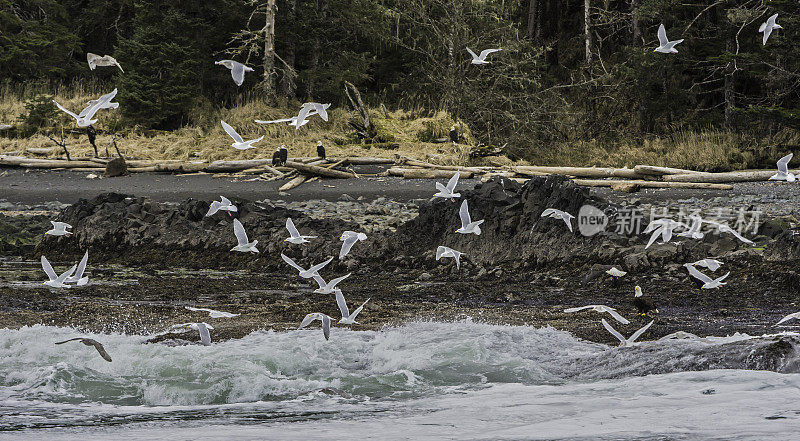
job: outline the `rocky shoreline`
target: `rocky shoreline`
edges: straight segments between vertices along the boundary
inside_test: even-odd
[[[794,218],[778,211],[779,218],[766,215],[748,246],[727,234],[708,233],[702,240],[683,239],[645,249],[647,236],[615,233],[626,199],[601,197],[560,177],[534,178],[524,184],[497,178],[460,193],[468,200],[473,219],[484,219],[482,236],[456,234],[459,203],[444,199],[401,202],[355,200],[286,202],[278,200],[245,201],[232,198],[250,238],[259,240],[260,255],[233,253],[232,217],[222,212],[205,218],[209,202],[189,199],[179,203],[155,202],[146,198],[109,193],[68,206],[54,218],[74,226],[72,237],[42,238],[48,219],[43,216],[0,216],[0,243],[7,263],[36,259],[43,254],[56,261],[76,260],[87,248],[90,252],[90,272],[96,284],[62,293],[15,283],[40,281],[42,270],[31,264],[19,271],[8,263],[0,276],[0,327],[17,327],[39,323],[99,331],[146,335],[160,331],[174,323],[205,320],[214,325],[216,339],[237,338],[257,329],[287,329],[295,326],[306,313],[318,311],[336,315],[336,307],[329,297],[311,293],[314,286],[294,276],[278,255],[282,252],[307,265],[338,254],[343,230],[367,231],[368,241],[356,245],[344,261],[334,260],[324,271],[329,275],[354,274],[341,285],[351,303],[371,298],[360,320],[364,329],[374,329],[410,320],[479,320],[493,323],[550,326],[570,331],[581,338],[610,343],[615,340],[601,327],[597,313],[564,314],[564,307],[601,303],[616,307],[632,324],[617,327],[624,335],[655,319],[644,339],[658,338],[680,330],[702,335],[723,335],[741,332],[756,335],[793,329],[773,326],[781,316],[798,309],[800,242]],[[567,230],[563,221],[539,217],[546,207],[577,213],[583,205],[591,205],[610,218],[606,230],[590,237]],[[726,286],[717,290],[698,290],[681,264],[712,256],[726,262],[723,271],[732,271]],[[632,303],[634,285],[640,285],[660,312],[638,317]],[[301,233],[320,237],[301,247],[285,242],[285,218],[291,216]],[[233,320],[209,319],[182,306],[206,305],[243,314]],[[449,260],[435,261],[436,246],[445,245],[465,253],[460,270]],[[640,208],[660,205],[659,199],[633,194]],[[629,273],[617,282],[603,272],[613,265]],[[193,334],[164,334],[156,340],[197,339]]]

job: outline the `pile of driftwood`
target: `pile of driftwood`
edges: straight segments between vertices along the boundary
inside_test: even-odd
[[[568,176],[578,185],[596,187],[608,187],[622,191],[635,191],[641,188],[698,188],[723,190],[732,189],[731,182],[765,181],[775,174],[775,170],[751,170],[722,173],[708,173],[682,169],[641,165],[630,168],[517,166],[501,165],[482,167],[439,165],[397,155],[393,158],[358,157],[334,158],[291,158],[283,166],[271,167],[271,159],[221,161],[142,160],[126,159],[127,172],[205,173],[229,175],[251,175],[253,180],[287,180],[280,190],[288,191],[306,182],[322,178],[346,179],[373,176],[394,176],[409,179],[449,179],[457,170],[462,178],[480,176],[485,179],[498,175],[517,180],[523,180],[530,177],[556,174]],[[63,169],[91,172],[103,172],[109,160],[100,158],[42,159],[9,155],[0,155],[0,166],[14,166],[28,168]],[[371,174],[357,173],[352,169],[353,165],[386,165],[389,169],[381,173]]]

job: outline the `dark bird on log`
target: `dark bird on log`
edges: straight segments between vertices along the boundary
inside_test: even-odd
[[[650,301],[643,298],[641,288],[637,285],[635,288],[635,297],[633,301],[634,308],[635,306],[639,315],[645,316],[651,312],[658,313],[658,309],[655,307],[654,303]]]
[[[282,165],[281,162],[281,150],[280,148],[281,147],[277,148],[272,157],[272,166],[274,167]]]
[[[318,158],[319,157],[323,159],[327,158],[326,157],[326,154],[325,149],[322,143],[322,141],[318,141],[317,148],[316,146]]]
[[[449,134],[450,140],[454,143],[458,143],[459,137],[459,135],[455,125],[452,125],[450,129]]]
[[[86,128],[86,132],[90,143],[93,147],[95,152],[95,157],[99,156],[97,147],[95,143],[97,131],[92,127],[94,126],[89,126]]]
[[[108,353],[105,350],[102,344],[95,340],[94,339],[78,337],[63,341],[54,343],[57,345],[63,344],[72,341],[79,341],[87,346],[94,346],[102,358],[109,362],[112,362],[112,360]]]
[[[287,163],[288,159],[288,151],[284,144],[280,147],[281,153],[281,157],[282,165],[284,165]]]

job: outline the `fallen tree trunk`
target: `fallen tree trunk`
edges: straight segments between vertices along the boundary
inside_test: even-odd
[[[343,159],[345,165],[384,165],[393,164],[396,162],[392,159],[387,158],[367,157],[348,157]]]
[[[158,167],[154,166],[148,166],[146,167],[135,167],[129,168],[126,170],[130,173],[156,172]]]
[[[614,185],[630,184],[637,185],[642,188],[681,188],[704,189],[729,190],[733,188],[731,185],[723,184],[706,183],[698,182],[668,182],[641,180],[600,180],[578,179],[573,179],[573,182],[577,185],[593,187],[610,187]]]
[[[487,171],[487,169],[476,167],[453,166],[445,165],[439,165],[400,156],[398,156],[397,164],[402,165],[406,165],[441,170],[464,171],[475,173],[483,173]]]
[[[26,148],[25,152],[30,153],[36,155],[47,155],[53,153],[57,148],[53,147],[51,148]]]
[[[207,166],[206,171],[210,173],[218,173],[237,172],[248,169],[259,167],[271,163],[271,159],[253,159],[254,160],[215,161]]]
[[[776,174],[776,170],[749,170],[745,171],[714,173],[705,173],[683,174],[664,176],[664,181],[675,182],[694,182],[717,183],[750,182],[754,182],[767,181],[772,176]],[[799,173],[795,169],[792,173]]]
[[[308,164],[304,164],[292,161],[287,161],[286,166],[295,169],[300,172],[306,174],[326,177],[343,179],[356,177],[351,173],[349,173]]]
[[[306,175],[299,175],[289,181],[279,188],[279,191],[288,191],[293,189],[297,187],[306,181],[309,177]]]
[[[178,163],[162,163],[154,165],[155,171],[160,172],[167,172],[188,173],[204,171],[209,164],[203,163],[180,162]]]
[[[655,176],[671,175],[680,174],[687,174],[702,173],[692,170],[683,169],[664,167],[652,166],[646,165],[637,165],[632,169],[637,173],[642,175]]]
[[[19,164],[19,166],[27,168],[41,168],[45,169],[62,168],[95,168],[99,170],[105,169],[99,165],[90,161],[73,161],[51,160],[41,160],[43,161],[27,162]]]
[[[397,176],[402,177],[405,179],[450,179],[457,171],[430,169],[415,169],[407,168],[393,167],[388,170],[388,174],[391,176]],[[459,171],[461,178],[467,179],[472,178],[474,172],[468,171]]]
[[[555,174],[571,176],[582,178],[597,178],[612,177],[634,179],[644,178],[644,176],[635,172],[633,169],[621,168],[577,167],[557,167],[535,166],[517,166],[511,168],[521,174],[532,172],[550,174]]]

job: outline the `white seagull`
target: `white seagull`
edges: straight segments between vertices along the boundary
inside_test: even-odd
[[[66,230],[73,227],[71,225],[63,222],[50,221],[53,228],[45,232],[46,235],[61,236],[68,236],[72,234],[72,232]]]
[[[303,104],[293,124],[289,124],[294,126],[298,129],[307,122],[307,118],[315,114],[319,115],[324,121],[328,121],[327,107],[330,107],[330,103],[324,104],[313,102],[309,102]]]
[[[690,275],[695,278],[703,282],[701,289],[711,289],[718,288],[726,284],[726,282],[721,282],[731,273],[729,272],[719,278],[713,279],[704,274],[698,270],[690,263],[683,264],[687,269]]]
[[[724,263],[718,260],[710,258],[705,258],[692,263],[691,265],[696,267],[698,266],[707,268],[711,271],[714,272]]]
[[[67,283],[74,283],[78,286],[83,286],[87,284],[89,280],[88,276],[86,277],[83,276],[88,262],[88,249],[84,255],[81,261],[80,261],[74,274],[67,278],[64,282]]]
[[[775,23],[777,18],[778,14],[774,14],[767,19],[766,22],[762,23],[759,28],[758,32],[763,33],[762,41],[762,45],[766,45],[766,43],[773,30],[778,29],[782,29],[782,26]]]
[[[359,322],[355,321],[358,315],[363,309],[366,303],[370,300],[369,298],[364,302],[356,309],[351,313],[350,313],[346,302],[341,291],[339,289],[335,292],[337,304],[340,310],[342,317],[339,321],[340,324],[344,324],[348,325],[355,324],[360,324]]]
[[[86,106],[78,115],[79,118],[85,117],[89,110],[93,108],[93,106],[98,105],[98,110],[107,109],[116,109],[119,107],[119,103],[115,102],[110,102],[110,100],[106,100],[101,97],[94,100],[87,101]]]
[[[366,234],[361,232],[347,231],[342,233],[339,240],[343,242],[339,255],[339,259],[342,260],[350,251],[356,242],[366,240],[367,238]]]
[[[789,320],[794,319],[800,319],[800,312],[796,312],[786,316],[783,318],[778,322],[775,324],[777,325],[781,324]]]
[[[213,201],[210,206],[209,210],[205,216],[210,216],[221,210],[223,211],[227,211],[230,216],[230,212],[237,212],[238,208],[234,205],[224,196],[220,196],[221,201]]]
[[[703,220],[699,215],[694,215],[689,217],[692,222],[687,231],[682,232],[677,234],[677,236],[682,237],[686,237],[694,239],[702,239],[705,235],[700,231],[702,227]]]
[[[630,322],[619,314],[615,309],[604,305],[589,305],[581,307],[568,308],[563,311],[566,313],[572,313],[581,311],[589,309],[596,312],[603,313],[609,313],[614,319],[623,324],[629,324]]]
[[[319,284],[319,288],[315,289],[313,293],[325,294],[329,294],[337,292],[341,292],[341,290],[336,288],[336,285],[351,275],[351,273],[349,273],[344,276],[338,277],[327,282],[318,274],[314,274],[313,279]]]
[[[266,124],[281,123],[288,122],[290,125],[298,127],[305,125],[309,122],[307,119],[303,121],[298,125],[298,119],[295,115],[295,117],[280,119],[267,121],[263,120],[253,120],[259,124]]]
[[[713,221],[704,220],[703,222],[716,226],[720,233],[729,233],[733,234],[736,238],[745,243],[750,244],[754,244],[754,242],[748,239],[743,236],[737,231],[732,228],[726,224]]]
[[[318,275],[318,271],[320,270],[333,260],[333,257],[331,257],[325,261],[319,264],[315,265],[311,267],[307,270],[295,263],[292,259],[285,255],[281,254],[282,259],[291,266],[299,271],[299,276],[303,278],[311,278]]]
[[[315,238],[318,236],[310,236],[300,235],[291,218],[287,218],[286,223],[286,228],[291,236],[284,240],[294,244],[300,244],[309,242],[308,238],[309,239]]]
[[[561,219],[565,222],[568,227],[570,232],[573,232],[573,228],[571,222],[574,216],[566,212],[556,209],[552,208],[548,208],[542,213],[540,217],[549,217],[557,219]]]
[[[121,66],[116,59],[109,55],[102,56],[92,53],[87,53],[87,60],[90,70],[95,70],[96,67],[101,66],[117,66],[124,74],[124,71]]]
[[[457,269],[460,269],[460,258],[463,253],[460,252],[445,246],[438,246],[436,253],[436,259],[437,261],[444,257],[450,257],[454,258],[456,263]]]
[[[613,267],[606,271],[604,271],[608,274],[613,277],[618,278],[623,276],[627,274],[627,272],[625,271],[620,270],[615,267]]]
[[[251,242],[248,241],[248,238],[243,226],[238,219],[233,219],[234,234],[237,240],[237,246],[233,247],[230,251],[246,252],[255,253],[259,253],[259,251],[256,247],[258,240],[255,240]]]
[[[793,156],[793,152],[777,160],[777,168],[778,170],[776,174],[769,178],[769,180],[780,180],[790,182],[796,182],[796,176],[788,171],[788,165],[791,160]]]
[[[198,308],[187,306],[184,308],[191,311],[209,312],[209,317],[214,318],[231,318],[239,316],[241,314],[236,314],[220,311],[215,310],[207,308]]]
[[[197,330],[199,333],[201,344],[205,346],[211,346],[211,338],[209,330],[214,330],[213,326],[209,324],[203,322],[201,323],[186,323],[172,326],[171,329],[173,330],[186,329],[190,329]]]
[[[60,275],[57,275],[48,261],[45,256],[41,256],[41,264],[44,271],[48,277],[48,281],[43,282],[44,285],[55,288],[68,288],[71,287],[65,283],[66,279],[72,275],[76,268],[76,265],[74,265],[66,271]]]
[[[472,57],[471,64],[480,65],[490,64],[491,63],[485,60],[487,56],[492,53],[501,51],[502,49],[499,48],[495,49],[486,49],[481,52],[480,55],[475,54],[471,49],[467,47],[466,49]]]
[[[645,230],[644,233],[648,233],[652,231],[652,234],[645,248],[646,249],[654,243],[656,239],[660,236],[662,240],[662,243],[668,243],[671,239],[673,235],[673,230],[680,227],[687,228],[685,224],[669,219],[658,219],[651,222]]]
[[[215,65],[221,65],[231,70],[231,75],[235,83],[239,86],[243,84],[245,72],[249,72],[253,71],[253,69],[241,63],[237,62],[233,60],[223,60],[219,61],[215,61]]]
[[[649,322],[649,323],[632,334],[630,338],[626,339],[607,322],[603,319],[600,319],[604,327],[621,342],[620,346],[632,346],[637,339],[655,322],[653,321]]]
[[[239,150],[244,150],[252,148],[257,148],[252,145],[253,144],[261,141],[264,137],[263,135],[259,138],[247,141],[244,141],[243,139],[230,125],[223,121],[220,122],[223,128],[227,133],[234,141],[231,146]]]
[[[453,199],[461,196],[460,193],[455,193],[454,191],[459,179],[460,174],[457,170],[456,173],[452,176],[448,182],[447,187],[438,182],[435,183],[435,187],[439,190],[433,197],[449,198]]]
[[[109,102],[117,95],[117,91],[116,87],[113,91],[100,97],[96,100],[90,101],[94,103],[81,110],[80,114],[76,114],[68,110],[54,100],[53,101],[59,109],[75,119],[78,127],[88,127],[97,122],[97,119],[92,119],[100,109],[109,108],[114,108],[112,103]]]
[[[678,53],[678,51],[673,47],[684,41],[683,39],[671,41],[667,38],[665,29],[663,22],[659,27],[657,34],[659,41],[660,46],[655,49],[654,48],[654,52],[667,53]]]
[[[321,313],[310,313],[303,319],[298,329],[301,329],[307,326],[315,320],[319,320],[322,322],[322,326],[323,334],[326,340],[328,340],[330,336],[330,331],[331,317]]]
[[[460,219],[462,224],[461,228],[456,230],[457,233],[466,234],[471,234],[480,235],[481,233],[480,225],[484,222],[484,220],[472,221],[469,212],[467,200],[465,199],[462,203],[459,211]]]

